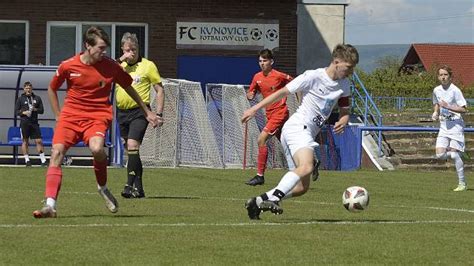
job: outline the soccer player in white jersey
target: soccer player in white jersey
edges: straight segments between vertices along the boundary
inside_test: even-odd
[[[291,93],[301,92],[302,96],[301,104],[296,111],[283,126],[281,138],[281,143],[290,169],[281,179],[278,185],[269,191],[257,197],[250,198],[245,205],[250,219],[259,219],[260,212],[269,211],[275,214],[280,214],[284,211],[279,205],[280,200],[303,195],[309,190],[310,178],[315,165],[314,148],[319,145],[314,141],[316,136],[331,113],[333,108],[337,104],[340,110],[340,116],[333,129],[335,133],[341,134],[349,121],[350,107],[350,81],[346,78],[351,75],[359,59],[358,51],[350,44],[337,44],[332,53],[332,61],[328,67],[314,70],[309,70],[297,77],[283,88],[269,96],[257,104],[244,112],[241,121],[246,122],[254,116],[257,110],[281,99]]]
[[[453,191],[458,192],[467,190],[467,185],[464,173],[464,163],[462,159],[465,155],[464,122],[461,114],[467,112],[466,105],[466,101],[460,89],[452,83],[452,71],[450,67],[445,65],[439,68],[437,74],[440,85],[434,88],[433,93],[433,104],[434,112],[432,116],[433,121],[439,119],[440,123],[440,128],[436,142],[436,157],[441,160],[445,160],[449,158],[453,159],[458,177],[458,185]]]

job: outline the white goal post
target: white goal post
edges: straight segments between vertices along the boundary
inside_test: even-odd
[[[208,118],[205,102],[200,83],[184,80],[163,80],[165,95],[165,101],[163,113],[164,124],[160,127],[155,128],[148,126],[140,151],[141,157],[144,167],[173,167],[182,166],[205,167],[222,168],[223,164],[217,147],[217,143]],[[152,110],[156,110],[155,101],[152,101]],[[152,90],[153,94],[150,96],[154,99],[154,90]]]
[[[246,97],[246,93],[248,86],[241,85],[219,84],[206,84],[206,99],[209,116],[222,157],[222,160],[226,168],[239,168],[256,167],[257,162],[258,148],[257,140],[261,130],[266,123],[266,119],[264,110],[259,110],[254,119],[249,120],[246,125],[241,123],[240,119],[244,111],[259,102],[262,98],[259,93],[251,102]],[[280,142],[275,138],[271,138],[267,145],[269,149],[267,164],[267,168],[286,168],[287,165]],[[287,100],[289,108],[291,114],[295,111],[298,104],[294,95],[289,95]]]
[[[246,125],[241,123],[240,119],[244,111],[261,100],[261,94],[251,101],[246,99],[246,90],[249,86],[222,84],[206,84],[205,98],[200,83],[184,80],[169,79],[163,81],[165,93],[165,101],[163,113],[164,125],[156,128],[148,127],[140,149],[141,158],[144,167],[176,167],[180,166],[226,168],[256,168],[258,151],[257,138],[266,122],[264,110],[260,110],[254,119],[250,120]],[[279,141],[274,137],[267,144],[269,149],[267,165],[268,168],[286,168],[287,164]],[[287,100],[291,115],[296,110],[297,102],[294,96],[290,95]],[[156,110],[155,101],[151,101],[151,109]],[[156,93],[152,89],[152,100]]]

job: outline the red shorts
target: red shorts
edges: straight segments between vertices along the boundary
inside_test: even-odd
[[[271,111],[266,113],[267,118],[267,122],[264,128],[263,127],[263,131],[267,132],[270,135],[274,135],[278,132],[282,130],[281,129],[286,121],[288,120],[289,116],[289,112],[287,108],[283,108],[283,109]]]
[[[67,148],[73,146],[79,142],[79,141],[83,140],[85,144],[89,143],[90,138],[97,136],[105,138],[107,129],[109,128],[110,122],[106,120],[83,120],[73,121],[60,119],[57,123],[54,132],[53,140],[53,144],[63,144]]]

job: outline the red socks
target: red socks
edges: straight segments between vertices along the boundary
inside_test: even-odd
[[[259,147],[258,146],[258,151],[257,170],[257,174],[261,175],[263,176],[266,169],[267,158],[268,154],[268,149],[266,145],[265,146]]]
[[[46,176],[46,183],[45,198],[52,198],[56,199],[58,195],[59,191],[61,187],[62,175],[62,171],[61,167],[56,167],[50,166],[47,171]]]
[[[96,177],[97,182],[99,186],[105,186],[107,182],[107,167],[108,163],[107,159],[105,159],[102,161],[96,161],[94,158],[93,162],[94,170]]]

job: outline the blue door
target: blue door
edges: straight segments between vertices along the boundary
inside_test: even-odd
[[[238,84],[249,85],[254,74],[261,70],[258,65],[258,59],[256,56],[250,57],[238,57],[216,56],[178,56],[178,78],[193,81],[198,81],[202,83],[204,89],[206,83],[217,83]]]

